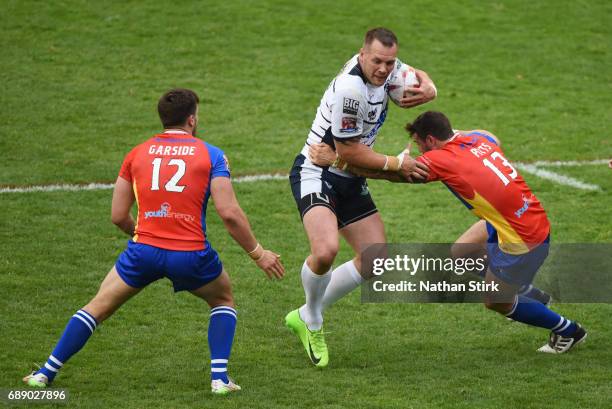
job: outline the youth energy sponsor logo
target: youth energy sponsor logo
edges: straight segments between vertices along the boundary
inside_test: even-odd
[[[522,197],[523,202],[523,206],[514,212],[517,217],[518,218],[522,218],[521,217],[528,209],[530,205],[533,201],[533,194],[529,197],[528,197],[524,195]]]
[[[172,207],[169,203],[165,202],[161,204],[160,209],[151,211],[145,211],[144,214],[145,219],[152,218],[166,218],[183,219],[189,222],[193,222],[196,218],[193,216],[188,214],[176,212],[171,211]]]

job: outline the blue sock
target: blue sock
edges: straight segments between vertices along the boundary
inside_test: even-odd
[[[42,368],[36,373],[42,373],[47,376],[50,383],[53,379],[66,361],[81,349],[85,344],[96,328],[98,323],[92,315],[81,309],[75,313],[69,321],[61,337],[52,353]]]
[[[227,366],[231,351],[237,320],[236,310],[230,307],[224,306],[219,306],[211,309],[210,319],[208,331],[208,338],[211,360],[211,380],[220,379],[227,384],[228,380],[227,371]]]
[[[573,334],[577,328],[575,323],[561,316],[544,305],[534,301],[524,296],[520,295],[516,297],[513,308],[506,316],[516,321],[539,327],[545,328],[563,336],[569,336]]]

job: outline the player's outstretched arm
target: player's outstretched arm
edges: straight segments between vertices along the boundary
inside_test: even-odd
[[[135,197],[131,183],[119,176],[116,181],[113,193],[111,212],[111,221],[127,234],[133,237],[135,228],[135,222],[130,213],[130,209],[135,201]]]
[[[211,194],[217,211],[231,237],[242,247],[255,262],[259,268],[265,272],[269,278],[282,278],[284,275],[284,268],[280,260],[280,255],[265,249],[258,243],[252,231],[247,218],[240,206],[236,198],[230,179],[226,177],[217,177],[212,179],[211,184]]]
[[[403,183],[416,181],[416,179],[426,180],[426,174],[419,176],[419,172],[426,170],[426,166],[420,163],[406,163],[407,168],[414,169],[414,173],[407,178],[396,171],[369,169],[345,163],[338,156],[329,145],[323,143],[311,145],[309,149],[309,159],[315,164],[321,166],[330,166],[336,163],[341,167],[356,175],[373,179],[382,179],[394,182]],[[409,156],[409,152],[405,151],[401,155],[405,155],[405,161],[414,161]]]
[[[309,149],[309,159],[315,164],[319,166],[331,166],[337,161],[343,168],[345,164],[340,163],[338,156],[334,150],[328,145],[324,143],[312,144]],[[397,172],[391,172],[379,170],[374,170],[362,168],[346,164],[345,170],[347,170],[359,176],[375,179],[383,179],[395,182],[406,182]]]
[[[434,83],[426,72],[415,68],[416,75],[420,86],[412,88],[406,88],[406,96],[399,101],[399,106],[403,108],[409,108],[426,103],[436,98],[437,94],[437,90]]]
[[[348,166],[347,170],[356,175],[367,178],[372,179],[381,179],[396,183],[408,183],[409,181],[402,177],[399,173],[395,172],[383,171],[377,171],[361,168],[356,167]]]
[[[389,163],[390,157],[376,152],[369,147],[360,143],[359,138],[350,138],[352,139],[341,140],[335,139],[336,153],[339,159],[348,165],[365,169],[376,170],[387,170],[385,167],[389,168]],[[396,170],[392,167],[394,166],[398,167],[398,162],[393,162],[391,165],[391,170]]]

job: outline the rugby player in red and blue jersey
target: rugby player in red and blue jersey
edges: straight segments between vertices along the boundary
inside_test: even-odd
[[[550,224],[543,207],[521,176],[501,151],[497,137],[486,131],[454,131],[447,117],[439,112],[428,111],[422,114],[412,123],[407,125],[406,129],[418,145],[422,155],[416,159],[428,166],[429,170],[427,182],[440,181],[469,209],[478,217],[485,221],[488,234],[487,251],[489,264],[485,280],[496,285],[500,290],[498,294],[491,292],[486,296],[485,306],[516,321],[551,330],[549,342],[538,351],[553,353],[563,353],[584,340],[588,333],[576,322],[566,319],[548,308],[546,304],[530,298],[522,289],[530,286],[536,273],[548,255],[550,236]],[[473,230],[481,228],[477,224]]]
[[[51,383],[64,364],[83,347],[98,325],[112,315],[122,304],[149,284],[164,277],[170,279],[175,291],[188,291],[206,301],[211,308],[208,336],[211,359],[211,391],[216,394],[226,394],[241,389],[227,376],[227,367],[233,340],[237,318],[229,276],[224,269],[217,253],[209,243],[206,232],[206,210],[209,197],[213,197],[216,210],[231,236],[269,277],[281,278],[285,272],[277,254],[263,248],[257,241],[233,191],[227,160],[220,149],[195,137],[198,120],[198,97],[193,91],[185,89],[173,89],[163,95],[158,102],[158,112],[165,130],[132,149],[125,158],[115,185],[112,203],[112,221],[132,238],[102,283],[96,296],[73,315],[55,348],[42,368],[23,379],[31,387],[45,387]],[[135,201],[139,209],[136,222],[129,213]]]

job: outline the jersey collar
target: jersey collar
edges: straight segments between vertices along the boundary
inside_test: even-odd
[[[162,133],[165,134],[180,134],[189,135],[189,133],[183,130],[179,129],[167,129]]]
[[[349,75],[354,75],[360,77],[364,83],[365,84],[369,84],[362,70],[361,66],[359,62],[359,58],[357,58],[357,62],[355,66],[349,71]]]
[[[176,139],[180,139],[193,138],[193,135],[181,129],[165,129],[163,133],[157,135],[157,136],[165,139],[167,138],[172,139],[172,138]]]

